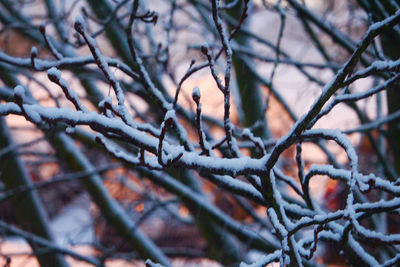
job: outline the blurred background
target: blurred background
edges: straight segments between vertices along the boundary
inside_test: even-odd
[[[239,224],[258,232],[262,236],[269,236],[270,228],[266,213],[267,207],[224,188],[206,174],[177,168],[154,174],[143,168],[129,167],[94,142],[93,130],[86,126],[67,129],[68,141],[59,136],[60,129],[56,124],[41,128],[18,115],[8,115],[1,118],[0,155],[0,266],[41,266],[63,266],[56,253],[54,259],[46,258],[49,252],[26,241],[26,234],[52,238],[56,245],[85,256],[92,257],[109,266],[144,266],[143,254],[118,227],[105,207],[109,201],[122,208],[132,224],[167,255],[173,266],[234,266],[242,260],[253,261],[264,253],[215,220],[194,202],[161,182],[164,175],[175,179],[199,194],[208,203]],[[262,140],[267,151],[290,130],[296,120],[303,115],[347,59],[375,16],[372,3],[368,14],[362,3],[375,2],[346,0],[268,1],[255,0],[246,5],[248,16],[231,42],[233,53],[230,118],[238,134],[247,127]],[[117,59],[138,74],[138,69],[129,52],[125,32],[133,1],[81,0],[0,0],[0,103],[14,101],[12,88],[19,84],[29,89],[31,100],[45,107],[74,107],[57,85],[49,80],[46,69],[34,69],[29,60],[40,59],[50,61],[91,56],[91,52],[84,40],[74,29],[75,16],[82,15],[103,56]],[[177,101],[179,121],[187,132],[187,139],[200,152],[195,122],[196,105],[192,98],[192,90],[196,86],[200,89],[203,125],[212,146],[224,137],[224,99],[207,67],[198,70],[183,81],[192,65],[196,67],[207,60],[200,48],[205,44],[215,56],[222,47],[212,17],[210,1],[194,0],[150,0],[138,2],[141,19],[136,19],[134,30],[135,47],[142,58],[152,80],[167,101],[172,102],[179,87],[180,91]],[[315,127],[349,131],[348,137],[358,153],[360,173],[388,176],[389,172],[396,177],[396,154],[400,149],[381,135],[387,126],[369,132],[351,131],[362,124],[372,121],[389,112],[386,93],[379,93],[350,105],[340,104],[318,121]],[[62,77],[90,111],[98,112],[100,100],[110,95],[115,104],[115,95],[109,83],[96,64],[72,64],[59,66]],[[110,69],[124,88],[128,110],[136,121],[159,127],[165,115],[140,80],[135,80],[117,65]],[[310,182],[311,197],[324,209],[334,211],[345,206],[344,187],[341,182],[320,175]],[[347,266],[345,258],[340,255],[338,245],[327,242],[319,247],[314,258],[316,263],[331,266]],[[313,164],[329,163],[327,153],[316,143],[302,143],[302,155],[306,170]],[[278,162],[284,175],[299,183],[295,145],[286,150]],[[233,1],[232,7],[219,10],[229,32],[234,30],[243,13],[244,1]],[[348,161],[343,149],[329,140],[324,147],[339,165],[347,167]],[[381,78],[371,75],[350,85],[351,93],[362,92],[376,85]],[[239,134],[241,154],[261,158],[252,143]],[[84,260],[75,257],[68,252],[64,260],[71,266],[93,266]],[[325,25],[329,25],[328,32],[299,11],[301,6],[305,7]],[[399,217],[384,219],[389,232],[398,232]],[[219,77],[223,80],[226,63],[223,55],[215,62]],[[288,199],[298,199],[296,193],[287,186],[281,186]],[[224,157],[227,147],[223,145],[214,151],[218,157]],[[126,150],[136,153],[137,149],[127,143],[120,143]],[[5,55],[15,58],[24,58],[27,63],[11,62]],[[172,143],[180,140],[173,131],[168,135]],[[25,231],[22,235],[7,228],[14,226]],[[343,39],[336,40],[329,31],[339,32]],[[400,39],[396,32],[390,41],[395,43]],[[105,190],[106,197],[96,198],[101,190]],[[372,50],[365,57],[374,58]],[[241,181],[248,183],[245,177],[237,177]],[[55,265],[44,265],[47,259]],[[376,152],[376,146],[381,147],[381,154]],[[385,40],[377,45],[381,50]],[[92,181],[100,181],[100,188]],[[369,195],[370,200],[380,195]]]

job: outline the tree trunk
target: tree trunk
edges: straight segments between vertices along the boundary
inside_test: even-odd
[[[45,210],[38,195],[37,191],[32,190],[22,194],[17,194],[11,198],[17,219],[22,228],[36,235],[44,238],[50,241],[54,241],[53,235],[49,227],[49,221]],[[33,184],[28,172],[23,164],[14,151],[11,151],[0,158],[0,172],[1,180],[9,191],[21,186],[32,186]],[[37,256],[37,258],[41,266],[58,266],[63,267],[69,266],[64,259],[63,255],[49,251],[45,252],[46,248],[30,242],[33,251]],[[0,116],[0,149],[3,148],[15,145],[10,134],[4,118]]]

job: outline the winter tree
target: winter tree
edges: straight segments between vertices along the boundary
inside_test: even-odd
[[[77,261],[96,266],[112,266],[112,260],[121,259],[127,264],[154,266],[178,266],[178,257],[200,266],[205,259],[227,266],[266,266],[274,262],[284,266],[315,266],[334,264],[354,266],[397,266],[400,261],[400,137],[400,23],[400,0],[307,1],[291,0],[185,0],[141,1],[137,0],[35,1],[0,0],[0,233],[5,245],[10,236],[19,236],[27,241],[40,266],[73,266]],[[55,217],[66,212],[66,206],[82,195],[87,196],[86,210],[92,217],[89,227],[95,234],[88,244],[92,253],[75,249],[81,239],[70,236],[68,242],[60,242],[52,223]],[[16,256],[1,251],[0,256],[4,266],[13,266]]]

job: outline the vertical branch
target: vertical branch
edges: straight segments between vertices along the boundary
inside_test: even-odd
[[[254,135],[262,138],[263,139],[267,139],[272,137],[268,127],[268,123],[265,114],[261,92],[262,89],[258,80],[246,63],[250,63],[252,66],[256,65],[254,61],[247,57],[244,59],[241,54],[233,53],[232,58],[233,67],[235,72],[235,80],[238,88],[240,99],[237,101],[241,104],[237,106],[238,112],[240,115],[240,122],[246,127],[251,127],[259,122],[259,126],[255,127],[253,131]],[[230,24],[229,30],[231,30],[230,41],[234,38],[234,42],[242,46],[251,48],[249,35],[247,35],[248,31],[246,28],[246,18],[248,17],[249,7],[249,1],[240,1],[233,7],[226,11],[229,16],[226,21]],[[239,18],[233,23],[234,18]],[[235,3],[232,0],[230,4]]]
[[[136,18],[136,14],[138,10],[139,2],[140,1],[136,0],[133,3],[131,12],[126,30],[125,29],[129,49],[132,59],[136,63],[138,67],[138,71],[144,86],[151,96],[155,96],[155,101],[159,104],[163,111],[167,111],[171,108],[171,104],[166,101],[160,90],[156,87],[151,79],[149,74],[146,68],[143,63],[143,60],[137,52],[135,47],[133,35],[133,25]]]
[[[313,210],[314,208],[311,198],[309,189],[309,185],[308,181],[305,180],[304,166],[304,162],[301,155],[302,151],[302,142],[298,142],[296,146],[296,159],[298,170],[298,175],[301,185],[303,193],[304,200],[305,200],[308,207],[309,208]]]
[[[83,37],[87,44],[94,58],[96,63],[101,70],[104,74],[111,85],[115,92],[116,97],[120,106],[124,106],[124,96],[123,91],[119,83],[114,75],[110,70],[107,61],[105,60],[97,46],[96,42],[86,31],[85,26],[85,22],[81,16],[77,16],[74,26],[76,31]]]
[[[286,16],[285,12],[281,6],[281,0],[279,0],[275,7],[278,11],[280,16],[280,25],[279,29],[278,38],[275,50],[276,50],[276,56],[270,78],[270,82],[272,83],[278,64],[281,52],[280,53],[281,42],[282,40],[285,27]]]
[[[200,91],[198,87],[194,87],[192,94],[192,98],[193,100],[196,104],[196,123],[197,135],[198,133],[200,147],[203,153],[207,156],[209,156],[213,154],[211,149],[207,141],[204,133],[202,129],[201,120],[201,106],[202,108],[200,101]]]
[[[212,14],[215,25],[219,34],[220,39],[221,39],[226,58],[227,58],[225,73],[225,78],[224,76],[225,83],[223,87],[224,101],[224,126],[226,134],[226,139],[228,146],[229,150],[232,151],[232,128],[230,120],[230,82],[231,76],[232,54],[232,50],[229,43],[229,38],[224,27],[223,27],[221,18],[219,17],[218,10],[218,5],[217,0],[212,0]]]
[[[63,55],[56,49],[54,45],[50,39],[47,35],[46,33],[46,29],[44,24],[41,24],[39,27],[39,29],[47,46],[52,54],[56,59],[62,59],[63,57]]]
[[[34,45],[31,49],[30,53],[31,65],[34,70],[37,70],[37,67],[35,63],[36,57],[37,59],[38,51],[37,49]]]
[[[77,110],[79,110],[84,112],[88,112],[88,111],[84,105],[80,101],[78,96],[74,90],[71,90],[66,80],[61,77],[61,72],[57,69],[54,67],[48,70],[48,74],[49,80],[56,84],[60,86],[67,99],[71,101]]]

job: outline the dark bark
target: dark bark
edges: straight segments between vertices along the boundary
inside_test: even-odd
[[[23,195],[16,195],[11,198],[18,223],[26,230],[36,235],[53,242],[54,238],[49,226],[49,222],[48,217],[39,197],[37,191],[33,190],[27,192]],[[9,191],[20,186],[31,186],[33,184],[28,172],[23,163],[16,154],[15,151],[11,151],[0,158],[0,174],[1,180]],[[29,242],[41,266],[58,266],[62,267],[68,265],[61,254],[46,250],[46,247],[41,246],[33,242]],[[4,118],[0,116],[0,149],[5,147],[12,146],[15,144],[11,136]]]

